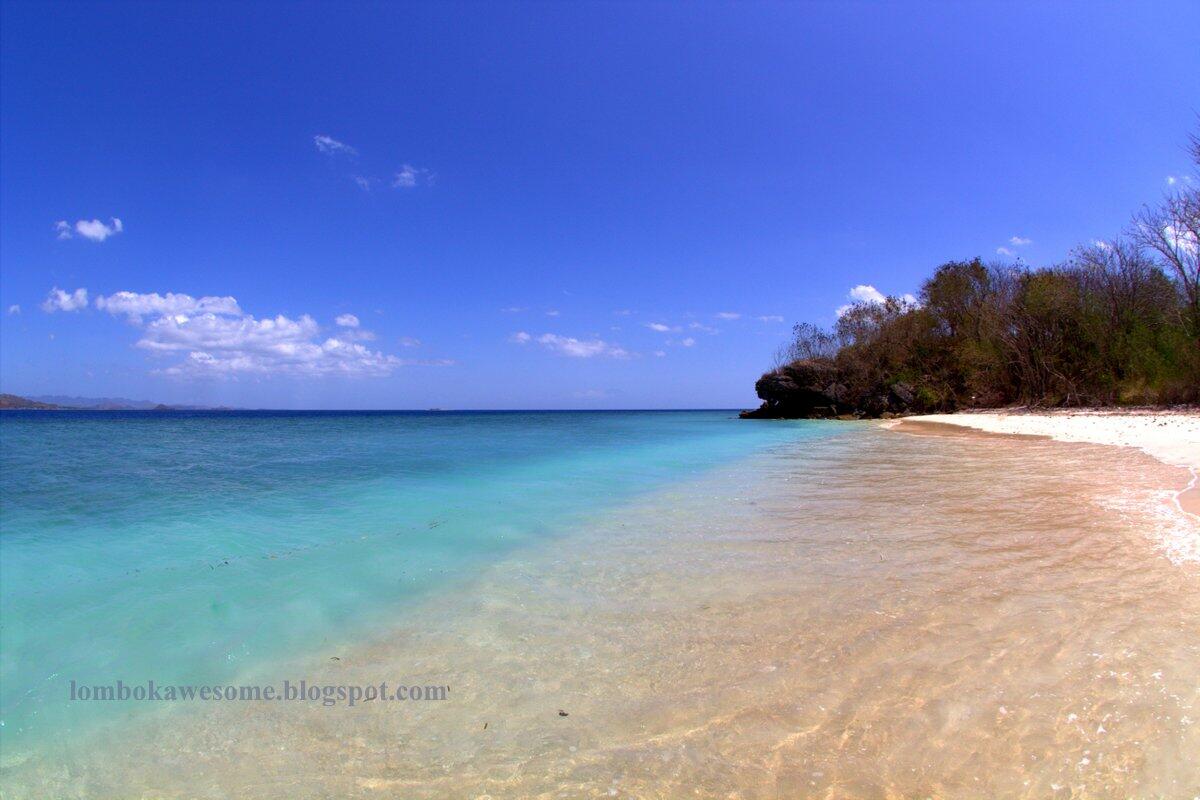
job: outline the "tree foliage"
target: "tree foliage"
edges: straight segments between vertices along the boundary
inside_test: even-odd
[[[795,328],[793,339],[776,355],[777,366],[794,362],[823,363],[834,368],[849,395],[866,399],[900,383],[913,388],[915,410],[944,410],[1012,404],[1061,405],[1200,402],[1200,171],[1185,181],[1156,207],[1142,209],[1124,236],[1078,248],[1065,263],[1036,269],[971,260],[943,263],[921,287],[918,304],[891,297],[882,303],[859,303],[844,311],[831,331],[804,322]],[[1193,137],[1192,154],[1200,169],[1200,141]]]

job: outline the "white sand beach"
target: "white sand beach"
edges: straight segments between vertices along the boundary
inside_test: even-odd
[[[1200,516],[1200,408],[1162,409],[1037,409],[1018,408],[995,411],[921,415],[885,423],[885,427],[918,434],[924,425],[949,425],[990,434],[1040,436],[1059,441],[1089,443],[1136,448],[1166,464],[1185,468],[1192,474],[1189,482],[1175,495],[1175,501],[1183,511]]]
[[[911,422],[928,422],[962,426],[993,433],[1046,436],[1059,441],[1084,442],[1137,448],[1167,464],[1200,470],[1200,408],[1175,410],[1126,410],[1082,409],[1036,410],[1018,409],[999,411],[924,415],[905,418],[900,424]]]

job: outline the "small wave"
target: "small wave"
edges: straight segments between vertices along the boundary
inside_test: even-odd
[[[1119,515],[1130,525],[1145,531],[1150,538],[1175,565],[1200,564],[1200,518],[1183,510],[1179,498],[1182,492],[1194,488],[1197,482],[1196,472],[1192,470],[1192,478],[1185,490],[1132,490],[1102,498],[1101,505]]]

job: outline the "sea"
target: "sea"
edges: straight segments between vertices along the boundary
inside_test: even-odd
[[[1135,451],[1041,440],[906,435],[870,422],[738,420],[734,411],[503,412],[48,412],[0,414],[0,789],[5,797],[883,797],[1194,797],[1200,779],[1200,570],[1183,554],[1200,529],[1170,501],[1189,476]],[[214,699],[102,698],[105,687],[211,687]],[[224,688],[300,686],[344,691],[282,700],[225,696]],[[429,698],[349,703],[347,691],[384,684],[414,688]]]

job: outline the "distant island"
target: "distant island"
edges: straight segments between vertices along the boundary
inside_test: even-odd
[[[0,394],[0,410],[59,410],[64,407],[55,404],[40,402],[32,399],[10,394]]]
[[[743,418],[862,418],[1023,405],[1049,407],[1200,404],[1200,183],[1183,181],[1179,189],[1136,215],[1124,236],[1078,247],[1065,263],[1035,269],[1018,263],[986,264],[979,259],[945,263],[922,285],[917,296],[889,297],[880,302],[860,302],[841,309],[832,331],[805,322],[795,326],[793,338],[776,356],[776,366],[755,383],[761,407],[741,413]],[[1192,136],[1190,149],[1195,165],[1200,169],[1200,136]]]
[[[148,401],[127,400],[122,398],[96,398],[61,396],[43,396],[25,397],[6,393],[0,395],[0,410],[86,411],[185,411],[208,410],[234,410],[227,407],[219,407],[167,404]]]

